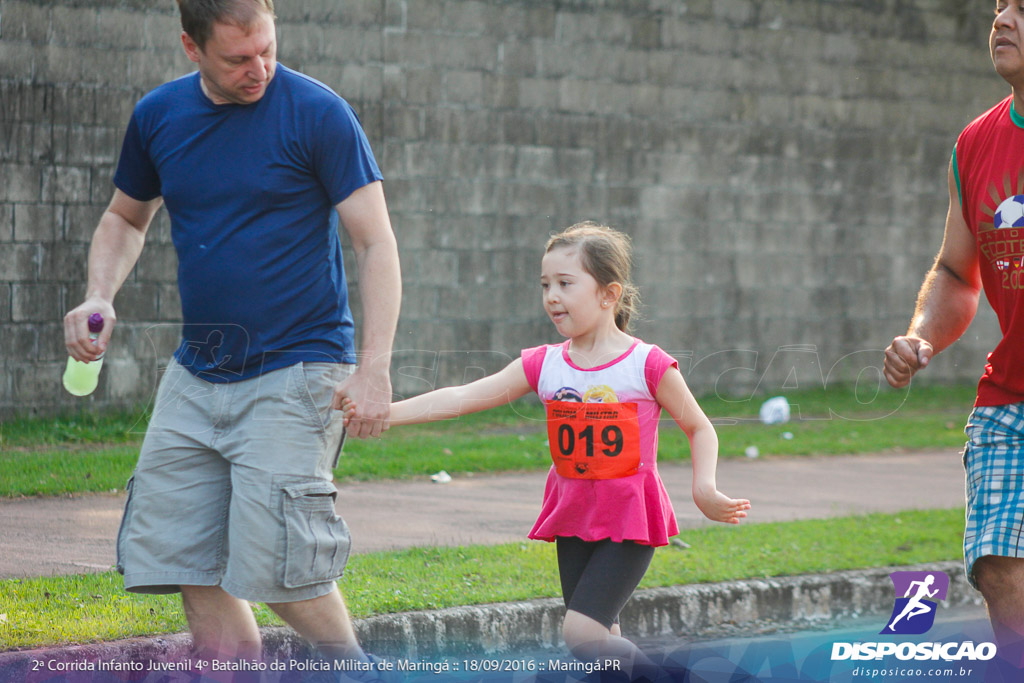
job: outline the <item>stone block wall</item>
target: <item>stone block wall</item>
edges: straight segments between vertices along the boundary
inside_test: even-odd
[[[337,89],[358,111],[386,178],[385,189],[401,251],[405,292],[393,370],[399,395],[469,380],[498,368],[525,347],[557,339],[540,306],[539,259],[548,234],[583,219],[605,222],[633,235],[645,308],[637,333],[676,354],[694,390],[742,396],[816,386],[840,378],[876,382],[881,350],[908,322],[918,286],[940,244],[947,204],[946,169],[956,135],[968,121],[1009,92],[988,61],[986,41],[991,9],[949,0],[561,0],[278,0],[279,60]],[[64,362],[61,316],[83,296],[88,240],[109,198],[120,139],[134,103],[145,91],[192,68],[181,51],[177,13],[173,0],[0,0],[0,416],[148,402],[162,361],[174,347],[180,315],[169,221],[161,209],[141,259],[116,301],[119,323],[98,393],[84,401],[65,396],[58,381]],[[999,330],[985,303],[978,320],[962,341],[927,372],[929,382],[974,380]]]

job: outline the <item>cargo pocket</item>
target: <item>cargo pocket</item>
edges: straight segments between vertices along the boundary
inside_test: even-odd
[[[334,507],[337,491],[331,482],[317,481],[308,483],[283,486],[282,506],[285,525],[285,547],[282,583],[286,588],[296,588],[335,580],[341,576],[349,556],[351,545],[348,527],[342,518],[336,514]]]
[[[126,536],[132,509],[131,506],[133,496],[134,482],[134,475],[128,481],[126,485],[127,497],[116,540],[116,569],[120,574],[124,575],[125,571],[124,563],[125,553],[124,549]]]

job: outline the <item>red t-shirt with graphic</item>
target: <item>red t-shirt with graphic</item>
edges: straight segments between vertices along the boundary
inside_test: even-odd
[[[954,165],[964,218],[977,243],[981,276],[986,297],[997,315],[1004,338],[990,354],[979,387],[976,406],[994,406],[1024,401],[1024,118],[1012,108],[1012,97],[1008,97],[967,126],[958,139],[954,155]]]

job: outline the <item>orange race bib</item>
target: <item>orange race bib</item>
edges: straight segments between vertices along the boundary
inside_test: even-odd
[[[611,479],[629,476],[637,473],[640,462],[640,442],[636,403],[586,403],[563,401],[551,401],[546,404],[550,450],[557,473],[565,477],[580,479]]]

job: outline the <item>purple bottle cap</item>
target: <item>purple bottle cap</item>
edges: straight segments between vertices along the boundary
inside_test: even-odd
[[[104,324],[104,320],[101,314],[97,313],[92,313],[88,319],[88,326],[90,333],[98,334],[102,331]]]

